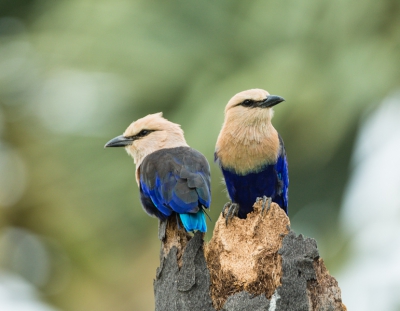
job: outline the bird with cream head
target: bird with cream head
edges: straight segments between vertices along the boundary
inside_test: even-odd
[[[217,140],[215,152],[215,159],[222,171],[229,195],[232,201],[226,205],[223,212],[227,211],[226,220],[236,214],[241,218],[246,218],[247,214],[253,210],[253,205],[258,198],[263,198],[265,204],[268,200],[268,208],[272,200],[277,203],[287,214],[288,202],[288,188],[289,184],[287,159],[283,141],[271,122],[273,115],[272,107],[284,101],[282,97],[270,94],[266,91],[261,89],[251,89],[237,94],[230,99],[225,109],[225,117],[223,125]]]
[[[124,147],[136,164],[136,180],[139,187],[141,202],[144,209],[148,214],[163,220],[174,214],[178,214],[184,226],[187,231],[198,230],[202,232],[206,232],[206,226],[204,210],[210,207],[211,200],[210,179],[210,169],[206,158],[199,152],[189,147],[185,140],[183,132],[180,125],[173,123],[162,117],[162,113],[148,115],[132,123],[122,135],[116,137],[108,142],[104,147]]]

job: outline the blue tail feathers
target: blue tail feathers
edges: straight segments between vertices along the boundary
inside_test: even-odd
[[[185,228],[188,232],[196,230],[198,230],[202,232],[206,232],[207,230],[205,215],[203,210],[198,211],[200,212],[194,213],[196,214],[192,213],[179,214],[181,220]]]

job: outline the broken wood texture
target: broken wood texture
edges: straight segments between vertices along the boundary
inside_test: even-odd
[[[193,236],[186,233],[175,217],[170,218],[167,222],[160,222],[159,237],[162,242],[160,258],[160,266],[157,270],[154,286],[156,311],[213,311],[217,310],[228,311],[250,310],[255,311],[346,311],[337,282],[329,273],[319,255],[315,240],[296,235],[290,228],[289,219],[281,208],[273,202],[269,211],[262,216],[261,211],[261,203],[255,203],[253,212],[245,219],[233,218],[226,227],[225,219],[220,216],[215,226],[213,237],[209,243],[204,244],[202,232],[196,232]]]

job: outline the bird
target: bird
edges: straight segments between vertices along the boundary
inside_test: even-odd
[[[276,203],[288,214],[288,190],[289,184],[288,163],[283,140],[271,122],[273,115],[272,107],[284,101],[282,97],[270,94],[262,89],[250,89],[234,95],[229,101],[225,108],[225,119],[216,143],[214,159],[222,171],[227,189],[231,202],[225,204],[222,213],[228,225],[228,220],[235,216],[245,220],[248,213],[252,212],[254,203],[262,198],[262,212],[268,212],[272,201]],[[265,206],[268,201],[267,209]]]
[[[211,187],[210,167],[206,158],[198,151],[188,146],[184,137],[183,131],[179,125],[165,119],[161,113],[150,114],[130,124],[123,134],[112,139],[106,143],[104,147],[124,147],[129,155],[133,158],[136,166],[136,181],[139,188],[141,204],[146,213],[163,221],[173,214],[178,215],[186,231],[191,232],[195,231],[206,232],[205,209],[210,209],[211,199]]]

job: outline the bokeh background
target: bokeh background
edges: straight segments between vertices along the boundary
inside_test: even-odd
[[[211,163],[213,198],[207,240],[211,236],[213,225],[227,199],[221,175],[213,161],[213,150],[222,123],[225,104],[236,92],[256,87],[284,97],[286,102],[276,107],[273,123],[285,140],[290,170],[290,216],[293,230],[315,238],[329,271],[338,279],[344,302],[350,310],[400,310],[400,115],[400,4],[399,0],[329,1],[299,1],[221,0],[217,1],[81,0],[0,0],[0,309],[28,311],[154,310],[152,285],[158,263],[157,220],[147,216],[140,206],[132,159],[121,149],[102,149],[108,140],[122,133],[131,122],[147,114],[163,111],[166,118],[182,125],[189,144],[203,153]]]

